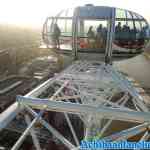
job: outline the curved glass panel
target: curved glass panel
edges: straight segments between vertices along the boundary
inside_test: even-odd
[[[112,9],[111,7],[97,6],[86,6],[84,7],[78,7],[77,9],[78,17],[80,18],[95,19],[110,19],[111,17]]]
[[[67,17],[67,10],[62,10],[64,11],[61,11],[59,15],[56,17],[63,17],[61,18],[66,17]]]
[[[142,16],[137,14],[139,19],[144,19]]]
[[[135,21],[135,25],[136,33],[136,41],[138,45],[139,43],[138,42],[140,41],[138,41],[141,37],[141,25],[139,21]]]
[[[58,24],[60,31],[61,29],[61,36],[66,36],[67,30],[67,20],[65,19],[59,19],[58,17],[57,22],[57,26]]]
[[[130,12],[128,11],[126,11],[126,15],[127,19],[132,19],[132,16]]]
[[[126,15],[125,10],[121,9],[116,9],[116,18],[126,18]]]
[[[147,34],[148,28],[147,24],[144,20],[143,17],[133,12],[127,11],[126,12],[126,17],[124,15],[123,10],[116,9],[116,15],[115,32],[115,36],[113,44],[113,55],[115,55],[120,56],[120,55],[128,57],[132,57],[143,52],[144,47],[146,43],[148,40],[148,32]],[[117,19],[120,17],[124,17],[126,18],[121,19]]]
[[[134,13],[137,17],[137,18],[141,20],[142,19],[144,19],[142,16],[136,13]]]
[[[115,28],[115,44],[122,47],[127,41],[127,40],[129,36],[129,26],[128,26],[126,21],[116,21]]]
[[[43,40],[46,45],[52,44],[51,37],[50,39],[51,35],[53,22],[53,17],[49,18],[48,17],[44,25],[43,26]]]
[[[130,21],[127,21],[127,25],[129,26],[130,30],[134,30],[134,22],[132,20],[128,20]]]
[[[98,53],[105,53],[106,45],[108,27],[107,24],[107,20],[93,20],[83,19],[85,20],[80,19],[78,23],[78,51],[81,52]]]
[[[47,25],[47,33],[50,33],[52,28],[52,18],[48,18]]]
[[[141,25],[140,21],[135,21],[134,24],[135,22],[135,27],[138,33],[139,32],[141,31]]]
[[[141,21],[142,28],[146,27],[147,25],[145,21]]]
[[[73,15],[74,9],[68,9],[67,16],[68,17],[73,17]]]
[[[46,22],[43,27],[43,39],[45,43],[47,46],[47,47],[56,49],[71,50],[72,50],[72,19],[70,19],[57,17],[55,18],[48,18]]]
[[[72,19],[67,19],[57,18],[56,22],[53,26],[53,30],[52,31],[51,37],[50,37],[53,42],[52,47],[55,48],[61,49],[64,50],[72,50]]]
[[[132,13],[133,19],[138,19],[138,15],[137,17],[136,13]]]

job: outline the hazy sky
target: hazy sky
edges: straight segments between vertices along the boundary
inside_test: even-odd
[[[132,10],[142,15],[150,21],[150,9],[149,0],[0,0],[0,23],[16,24],[27,25],[34,25],[41,26],[43,23],[46,17],[51,15],[56,12],[62,9],[71,7],[71,8],[75,6],[82,5],[89,3],[91,3],[95,5],[109,6],[113,6],[121,8],[125,8],[131,10]]]

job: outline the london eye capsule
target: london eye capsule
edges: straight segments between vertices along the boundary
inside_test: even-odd
[[[149,26],[146,20],[140,15],[134,12],[122,9],[111,7],[98,6],[88,5],[84,5],[86,6],[77,7],[74,9],[69,9],[62,11],[53,17],[48,17],[45,22],[43,28],[43,39],[48,48],[58,49],[59,51],[64,53],[73,54],[73,57],[77,59],[86,59],[103,60],[106,62],[110,62],[111,59],[115,60],[128,58],[133,57],[140,54],[144,51],[145,46],[149,39]]]

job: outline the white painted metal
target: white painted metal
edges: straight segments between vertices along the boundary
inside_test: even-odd
[[[23,133],[21,136],[12,148],[11,150],[18,150],[21,145],[22,144],[24,140],[27,136],[36,122],[38,121],[36,120],[40,120],[39,119],[44,112],[43,110],[41,111],[40,112],[37,117],[34,118],[34,119]]]
[[[35,132],[33,126],[30,132],[31,136],[32,136],[33,142],[37,150],[41,150],[40,144]],[[31,120],[29,116],[30,115],[25,115],[25,119],[28,126],[31,124]]]
[[[72,149],[76,147],[74,146],[62,135],[55,129],[49,124],[44,120],[41,118],[39,120],[44,127],[49,131],[58,139],[67,147],[70,149]],[[25,106],[26,108],[29,112],[30,113],[35,117],[39,116],[38,115],[34,110],[27,106]]]
[[[66,102],[58,102],[50,101],[45,99],[33,98],[23,97],[19,96],[18,98],[18,102],[21,104],[30,106],[36,109],[40,109],[42,110],[46,106],[45,110],[49,111],[66,112],[74,114],[80,114],[84,113],[96,115],[98,113],[99,115],[106,116],[104,117],[110,119],[111,117],[115,117],[116,120],[121,120],[134,121],[141,122],[141,123],[145,121],[150,121],[150,112],[145,112],[131,111],[123,110],[116,108],[111,108],[102,106],[97,108],[98,107],[84,104],[78,104]]]
[[[106,132],[110,125],[111,121],[118,120],[122,120],[131,123],[137,121],[139,125],[129,129],[123,131],[117,134],[119,138],[115,139],[115,135],[111,135],[103,139],[109,140],[110,139],[114,140],[125,139],[146,130],[149,125],[150,118],[150,114],[148,111],[144,112],[143,109],[148,110],[148,109],[143,100],[139,99],[139,94],[132,89],[132,85],[128,84],[125,78],[120,74],[118,75],[117,71],[114,71],[112,66],[107,65],[107,67],[102,64],[102,63],[94,61],[77,61],[70,66],[61,73],[54,77],[54,78],[47,81],[25,96],[18,96],[18,102],[12,105],[12,109],[7,109],[9,118],[4,113],[0,114],[5,116],[1,117],[6,119],[6,122],[3,126],[1,123],[0,128],[4,128],[11,120],[19,112],[26,108],[35,118],[32,122],[28,127],[24,133],[14,146],[13,149],[18,149],[28,133],[31,131],[31,127],[34,125],[33,121],[38,119],[41,123],[44,126],[58,139],[64,143],[70,150],[76,147],[65,138],[59,132],[46,122],[33,110],[30,107],[47,110],[59,112],[70,113],[76,114],[82,117],[84,123],[89,124],[85,128],[86,133],[85,134],[86,137],[94,136],[101,133],[100,131]],[[60,86],[50,98],[43,98],[45,99],[36,98],[44,92],[51,86],[53,86],[54,83],[56,83]],[[78,94],[80,100],[80,104],[75,98],[76,103],[65,102],[61,101],[65,96],[76,97]],[[119,92],[124,92],[124,95],[115,102],[112,101],[113,96]],[[135,109],[128,108],[124,106],[129,100],[129,99],[133,101],[133,105]],[[102,128],[101,124],[103,119],[110,119]],[[71,95],[64,94],[64,88],[66,87]],[[13,116],[13,117],[9,117],[11,112]],[[0,120],[0,123],[3,122],[5,120]],[[71,132],[75,135],[75,131]],[[138,109],[139,107],[143,112]],[[70,127],[72,126],[70,121]],[[94,125],[94,131],[92,128]],[[140,106],[142,102],[142,107]],[[17,112],[13,114],[12,112]],[[129,90],[133,90],[132,92]]]

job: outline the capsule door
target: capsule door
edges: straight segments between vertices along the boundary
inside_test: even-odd
[[[75,56],[75,58],[79,59],[92,60],[101,61],[105,61],[106,59],[111,57],[111,50],[112,41],[111,37],[112,37],[114,32],[112,28],[114,23],[114,9],[110,7],[98,6],[87,6],[83,7],[80,7],[76,8],[74,15],[73,23],[74,27],[73,41],[73,48]]]

